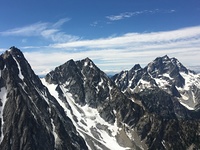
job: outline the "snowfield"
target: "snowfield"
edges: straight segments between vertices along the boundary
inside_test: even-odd
[[[120,130],[122,130],[123,129],[117,127],[117,121],[115,121],[114,125],[108,124],[105,120],[101,118],[97,110],[92,108],[87,105],[83,106],[78,105],[74,100],[72,97],[71,93],[68,92],[66,88],[63,88],[67,85],[59,85],[67,100],[67,102],[60,100],[58,94],[56,90],[57,85],[47,83],[44,78],[40,80],[42,81],[42,83],[46,86],[51,94],[55,97],[66,113],[69,118],[71,119],[77,130],[78,130],[82,137],[85,137],[85,135],[89,136],[108,148],[108,149],[115,150],[124,150],[129,149],[131,148],[126,148],[119,145],[117,141],[116,137]],[[103,148],[93,142],[95,145],[96,149],[103,150]],[[55,136],[55,140],[57,139],[57,135],[54,133],[52,134]],[[67,106],[69,105],[70,107]]]

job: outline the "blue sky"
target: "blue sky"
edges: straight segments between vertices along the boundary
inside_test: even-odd
[[[145,0],[126,0],[126,2],[121,0],[84,0],[68,0],[1,0],[0,5],[0,51],[3,52],[13,46],[20,48],[37,74],[44,74],[59,65],[70,59],[78,60],[87,57],[91,58],[104,72],[116,72],[125,69],[130,69],[134,64],[139,63],[144,66],[158,56],[169,55],[169,57],[177,57],[185,66],[199,66],[200,48],[200,0],[153,0],[149,1]]]

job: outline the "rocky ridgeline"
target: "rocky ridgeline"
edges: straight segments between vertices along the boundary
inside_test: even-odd
[[[0,116],[1,122],[0,126],[1,132],[0,143],[0,149],[14,150],[23,149],[56,149],[60,150],[65,149],[101,149],[105,150],[110,149],[148,149],[152,150],[157,149],[161,150],[176,149],[196,149],[200,147],[199,95],[199,76],[182,65],[177,59],[166,56],[157,58],[153,61],[143,68],[138,64],[128,71],[123,71],[110,78],[103,72],[88,58],[78,61],[70,60],[63,64],[57,67],[46,75],[45,79],[40,80],[35,74],[19,49],[13,47],[0,56],[0,69],[1,73],[0,84]]]

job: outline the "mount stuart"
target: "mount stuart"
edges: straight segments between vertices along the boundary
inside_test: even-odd
[[[112,150],[166,150],[171,149],[182,150],[186,149],[190,150],[200,148],[200,75],[186,68],[175,58],[169,58],[168,56],[158,57],[143,68],[138,64],[134,65],[132,69],[120,72],[110,78],[102,71],[88,58],[78,61],[70,60],[51,71],[44,78],[40,78],[36,75],[20,50],[15,47],[12,47],[0,55],[0,149],[5,150]]]

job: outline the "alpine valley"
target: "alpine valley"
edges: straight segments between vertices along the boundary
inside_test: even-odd
[[[108,150],[191,150],[200,148],[200,75],[186,68],[175,58],[169,58],[168,56],[158,57],[143,68],[138,64],[134,65],[132,69],[120,72],[110,78],[102,71],[88,58],[78,61],[70,60],[51,71],[44,78],[40,78],[36,75],[20,50],[15,47],[12,47],[0,55],[0,149],[5,150]]]

